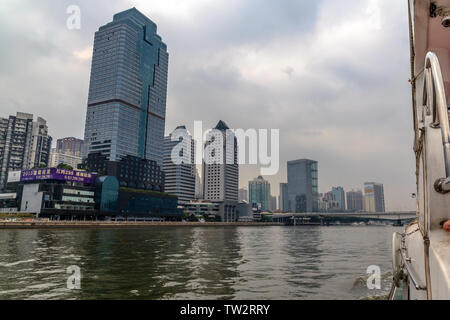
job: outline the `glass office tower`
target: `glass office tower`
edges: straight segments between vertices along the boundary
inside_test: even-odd
[[[101,153],[105,155],[112,161],[118,161],[123,157],[129,155],[156,161],[161,167],[163,162],[168,66],[168,57],[167,48],[158,34],[156,24],[134,8],[114,15],[113,21],[101,27],[95,34],[85,132],[85,143],[84,158],[90,153]]]
[[[263,211],[267,211],[271,210],[270,207],[270,200],[271,194],[270,187],[270,183],[261,176],[260,176],[249,182],[249,202],[251,205],[256,204],[260,204]]]
[[[318,212],[318,162],[316,161],[305,159],[290,161],[287,164],[289,211],[297,213],[310,212]]]

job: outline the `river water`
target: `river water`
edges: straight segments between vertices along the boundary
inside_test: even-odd
[[[24,230],[0,230],[0,299],[270,299],[375,299],[384,297],[389,293],[391,274],[391,234],[402,229],[388,226],[272,227],[180,227],[153,227],[142,229]],[[372,265],[379,266],[381,273],[381,288],[369,290],[367,286],[367,268]],[[71,275],[66,272],[69,266],[78,266],[81,274],[80,290],[67,289],[67,280]]]

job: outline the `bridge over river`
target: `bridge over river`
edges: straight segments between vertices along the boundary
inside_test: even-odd
[[[396,212],[387,212],[383,213],[373,212],[363,212],[351,213],[345,212],[341,213],[337,212],[333,213],[290,213],[274,214],[272,218],[274,222],[279,222],[284,223],[287,225],[322,225],[366,223],[367,224],[386,224],[403,225],[413,221],[416,217],[416,212],[412,211],[400,211]]]

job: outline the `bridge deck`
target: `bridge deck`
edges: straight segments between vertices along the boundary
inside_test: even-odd
[[[407,212],[388,212],[382,213],[370,212],[348,213],[349,212],[337,213],[339,212],[333,213],[290,213],[276,214],[272,215],[273,220],[274,219],[303,218],[329,219],[350,218],[366,219],[387,220],[401,220],[414,219],[416,216],[416,212],[405,211]]]

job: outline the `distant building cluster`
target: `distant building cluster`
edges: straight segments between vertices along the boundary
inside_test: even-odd
[[[342,187],[333,187],[331,191],[324,194],[320,194],[320,211],[327,212],[385,212],[384,188],[382,184],[378,183],[369,182],[364,184],[364,192],[361,190],[352,190],[347,192],[346,193]]]
[[[360,190],[353,190],[346,192],[342,186],[333,187],[329,192],[323,193],[318,193],[318,165],[317,161],[305,159],[300,160],[290,161],[287,164],[287,169],[288,183],[280,183],[279,209],[283,212],[303,213],[308,212],[385,212],[384,190],[383,185],[379,183],[369,182],[364,184],[364,193]]]

